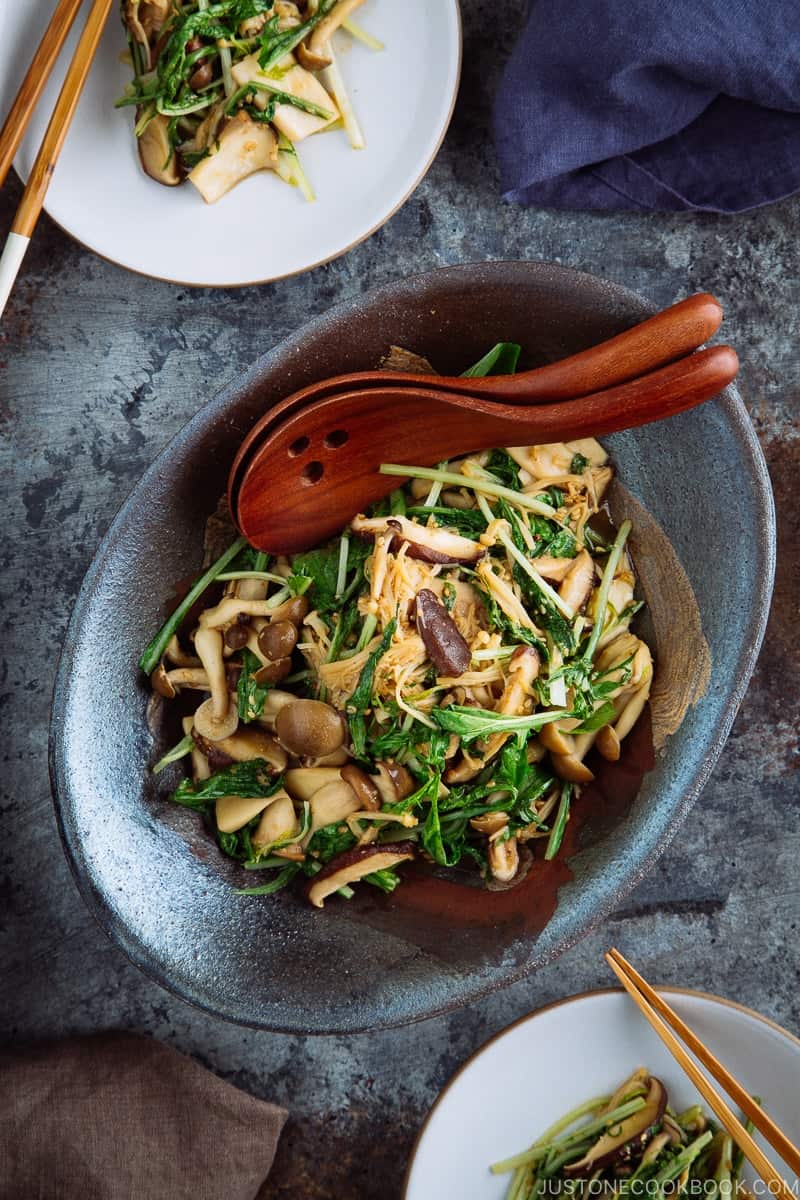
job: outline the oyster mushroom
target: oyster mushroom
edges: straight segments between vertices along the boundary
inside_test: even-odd
[[[330,783],[335,783],[341,779],[340,767],[335,766],[319,766],[315,767],[307,767],[293,768],[287,771],[285,777],[285,784],[287,789],[294,798],[300,801],[308,801],[323,787]]]
[[[415,845],[411,842],[359,845],[336,856],[313,878],[308,890],[308,898],[315,907],[322,908],[326,898],[340,889],[376,871],[396,866],[415,857]]]
[[[594,563],[590,554],[584,549],[574,559],[570,568],[566,573],[559,588],[559,596],[576,614],[585,606],[591,594],[594,583]]]
[[[260,821],[251,838],[252,843],[258,850],[300,832],[300,827],[291,798],[282,788],[272,798],[272,803],[264,810]]]
[[[161,114],[156,114],[150,119],[141,135],[137,139],[138,153],[143,170],[153,180],[165,186],[177,186],[181,181],[177,158],[169,138],[169,119]],[[137,121],[141,116],[141,110],[137,108]]]
[[[341,768],[340,776],[354,791],[359,802],[360,809],[364,811],[378,811],[381,807],[381,801],[380,794],[376,785],[370,777],[355,764],[351,763]]]
[[[258,171],[275,168],[277,160],[277,139],[269,125],[256,122],[241,108],[233,118],[224,125],[219,133],[215,149],[195,166],[187,177],[208,204],[214,203],[245,178]]]
[[[340,0],[316,26],[307,40],[298,47],[297,56],[302,65],[310,71],[317,71],[331,65],[332,60],[329,43],[335,31],[365,0]]]
[[[276,793],[272,796],[256,798],[238,796],[234,795],[221,797],[216,801],[215,812],[218,829],[224,833],[233,833],[244,827],[255,817],[274,802],[280,793]]]
[[[479,543],[441,527],[427,527],[417,524],[404,516],[393,516],[369,518],[359,515],[351,523],[351,528],[358,536],[369,537],[386,536],[389,541],[389,549],[398,544],[406,543],[409,557],[432,563],[472,565],[485,555],[487,549]]]
[[[439,675],[453,677],[461,676],[469,667],[471,660],[471,650],[452,618],[430,589],[424,588],[417,593],[415,603],[415,623],[429,657],[434,664]]]
[[[532,686],[538,675],[540,664],[539,656],[535,648],[527,645],[517,648],[509,661],[508,678],[496,711],[506,716],[520,716],[532,691]],[[499,751],[510,735],[504,732],[491,735],[485,742],[482,758],[472,760],[465,754],[462,762],[447,771],[444,778],[446,783],[464,782],[475,777],[492,757]]]
[[[324,129],[340,117],[336,103],[314,74],[294,62],[292,57],[287,55],[279,63],[281,77],[277,81],[261,69],[257,54],[252,54],[235,64],[232,71],[233,77],[238,87],[242,87],[249,83],[271,84],[285,93],[315,106],[328,115],[318,115],[285,103],[276,105],[272,122],[278,130],[295,143]],[[255,90],[253,102],[257,108],[265,109],[270,97],[263,90]]]
[[[232,735],[238,727],[238,710],[229,693],[223,653],[223,636],[218,630],[201,627],[195,632],[195,648],[208,678],[211,694],[210,698],[200,705],[194,715],[194,727],[202,737],[213,742]]]
[[[650,1076],[648,1082],[644,1106],[617,1124],[612,1131],[605,1131],[581,1159],[563,1166],[564,1172],[570,1174],[583,1173],[604,1167],[615,1161],[626,1152],[630,1154],[634,1147],[646,1143],[653,1128],[659,1125],[664,1114],[668,1099],[665,1087],[657,1078]]]
[[[391,759],[376,761],[376,773],[372,778],[381,798],[382,806],[394,804],[406,798],[416,790],[416,783],[407,768]]]
[[[340,778],[327,784],[313,794],[310,800],[311,812],[311,825],[306,840],[310,840],[316,830],[342,821],[360,809],[360,801],[350,784]]]

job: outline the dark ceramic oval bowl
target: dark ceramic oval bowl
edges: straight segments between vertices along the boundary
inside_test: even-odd
[[[245,375],[197,414],[149,469],[118,515],[95,557],[75,607],[58,670],[51,741],[52,778],[63,841],[80,890],[105,930],[138,966],[185,999],[235,1022],[287,1032],[346,1032],[400,1025],[467,1003],[549,961],[602,920],[653,864],[696,798],[720,753],[755,662],[768,610],[774,562],[774,513],[766,468],[741,399],[732,387],[716,401],[677,418],[606,439],[624,484],[664,528],[692,584],[712,659],[711,685],[667,745],[630,808],[581,847],[558,877],[552,916],[537,934],[525,921],[494,921],[487,893],[480,929],[453,920],[450,930],[369,896],[315,911],[295,895],[242,899],[231,894],[242,873],[219,854],[192,814],[168,804],[162,797],[170,782],[147,775],[158,751],[145,720],[147,690],[137,676],[137,656],[162,619],[174,582],[198,570],[205,522],[225,488],[227,472],[241,440],[269,404],[317,378],[375,365],[393,342],[426,355],[441,371],[457,373],[499,339],[521,342],[528,366],[575,352],[625,329],[653,311],[645,300],[609,282],[546,263],[493,263],[450,268],[390,285],[331,310],[266,355]],[[109,612],[126,615],[115,623],[115,672],[107,671]],[[674,632],[680,633],[683,613],[676,611]]]

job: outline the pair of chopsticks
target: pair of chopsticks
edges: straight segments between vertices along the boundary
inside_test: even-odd
[[[42,208],[49,184],[92,63],[111,6],[112,0],[94,0],[22,197],[0,258],[0,317],[11,292]],[[26,130],[37,102],[83,0],[60,0],[19,90],[0,134],[0,188],[4,182],[12,161]]]
[[[767,1186],[770,1196],[791,1200],[795,1195],[728,1105],[670,1030],[670,1026],[739,1106],[742,1111],[792,1170],[800,1177],[800,1151],[661,997],[617,950],[612,948],[604,957],[622,985],[655,1031],[676,1059]]]

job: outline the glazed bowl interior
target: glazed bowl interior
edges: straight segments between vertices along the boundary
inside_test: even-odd
[[[64,844],[80,888],[104,928],[140,967],[186,999],[235,1022],[284,1031],[344,1032],[404,1024],[468,1002],[556,956],[608,913],[652,865],[701,789],[722,746],[755,661],[768,609],[774,558],[774,518],[768,478],[751,426],[735,389],[686,415],[605,439],[623,485],[614,502],[618,514],[641,503],[673,547],[695,596],[696,609],[680,600],[649,634],[659,662],[678,653],[693,618],[710,654],[711,676],[707,688],[695,661],[697,700],[660,752],[631,804],[584,826],[572,854],[550,878],[534,919],[485,892],[469,920],[458,905],[435,913],[405,907],[377,894],[313,910],[293,892],[265,898],[239,898],[231,892],[244,873],[220,854],[195,815],[164,800],[181,771],[154,779],[146,769],[166,746],[167,731],[147,729],[147,689],[137,672],[138,656],[164,616],[176,582],[196,573],[201,561],[205,522],[224,493],[229,466],[244,435],[271,404],[306,383],[332,374],[375,366],[393,343],[426,355],[441,372],[458,373],[500,339],[521,342],[526,366],[562,357],[621,331],[653,311],[643,299],[613,284],[556,266],[533,263],[492,263],[446,269],[392,284],[322,315],[258,361],[248,373],[199,412],[150,468],[115,520],[87,576],[68,631],[57,681],[51,743],[52,778]],[[633,550],[645,590],[657,577],[657,550],[643,533]],[[107,640],[112,612],[115,642]]]

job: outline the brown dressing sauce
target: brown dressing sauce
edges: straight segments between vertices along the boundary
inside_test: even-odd
[[[614,834],[637,796],[644,776],[654,765],[649,705],[628,737],[623,741],[621,759],[612,764],[593,752],[586,761],[596,776],[573,802],[562,845],[555,860],[545,861],[546,837],[527,844],[536,856],[523,881],[505,891],[489,891],[477,874],[461,870],[446,872],[419,863],[403,868],[403,881],[391,896],[383,896],[361,886],[342,914],[414,945],[439,958],[462,966],[500,958],[503,952],[524,936],[526,946],[542,932],[555,912],[561,887],[574,877],[569,860],[579,852]]]

